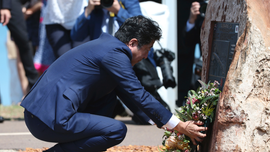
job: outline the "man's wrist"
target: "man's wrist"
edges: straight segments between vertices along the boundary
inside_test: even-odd
[[[181,121],[180,121],[174,129],[175,131],[176,129],[179,133],[184,134],[186,133],[186,127],[187,127],[185,122]]]
[[[163,126],[167,128],[169,129],[172,129],[176,127],[180,121],[175,115],[172,115],[169,121],[168,121],[166,125]]]

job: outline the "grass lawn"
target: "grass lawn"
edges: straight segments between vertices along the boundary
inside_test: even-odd
[[[4,117],[4,119],[11,120],[25,119],[24,118],[24,108],[18,105],[6,106],[0,105],[0,116]]]

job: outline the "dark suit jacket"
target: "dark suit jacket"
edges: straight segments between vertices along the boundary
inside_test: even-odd
[[[195,48],[195,46],[198,42],[200,45],[200,39],[201,27],[203,23],[204,19],[205,18],[199,15],[198,16],[198,17],[195,22],[195,26],[189,31],[187,33],[185,28],[184,31],[184,42],[186,46],[190,47]]]
[[[11,0],[0,0],[0,9],[11,9]]]
[[[111,35],[103,33],[98,39],[85,43],[69,51],[56,60],[44,73],[30,91],[21,104],[25,109],[37,117],[54,130],[60,132],[80,132],[85,129],[89,122],[91,124],[91,117],[86,116],[85,113],[97,114],[99,115],[108,116],[111,114],[116,103],[116,95],[136,114],[141,113],[135,108],[139,108],[153,120],[159,128],[167,123],[172,115],[169,111],[164,108],[157,100],[144,90],[136,76],[132,68],[131,62],[132,54],[130,49],[123,43]]]

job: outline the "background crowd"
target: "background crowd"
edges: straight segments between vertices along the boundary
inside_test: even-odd
[[[7,38],[15,47],[17,54],[17,63],[19,76],[24,96],[34,84],[42,73],[58,58],[66,52],[75,47],[88,41],[96,39],[100,36],[102,32],[113,35],[128,17],[140,15],[149,15],[148,8],[142,7],[144,0],[114,0],[110,6],[104,6],[96,5],[94,0],[0,0],[0,6],[1,22],[3,26],[7,26],[11,36]],[[194,54],[196,44],[200,43],[200,30],[203,23],[204,17],[200,11],[200,7],[203,1],[185,0],[177,1],[184,9],[178,12],[178,28],[178,42],[177,59],[178,57],[177,69],[172,70],[177,73],[178,77],[176,78],[178,91],[178,98],[175,102],[178,107],[184,103],[186,94],[189,89],[197,87],[192,80],[194,76],[193,68],[194,64]],[[156,62],[155,53],[157,50],[151,49],[148,55],[148,58],[143,60],[134,66],[134,71],[144,87],[148,91],[167,108],[170,109],[166,102],[162,98],[157,91],[160,87],[164,86],[164,82],[161,81],[157,72],[158,63]],[[119,114],[122,115],[125,113],[125,107],[119,99],[119,103],[115,110],[115,116]],[[147,124],[147,122],[142,122],[133,117],[133,119],[136,123]],[[153,0],[157,5],[162,3],[161,0]],[[174,88],[176,83],[168,87]]]

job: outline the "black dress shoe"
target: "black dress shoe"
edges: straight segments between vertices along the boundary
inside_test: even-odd
[[[0,117],[0,123],[3,123],[4,121],[4,119],[1,115]]]

